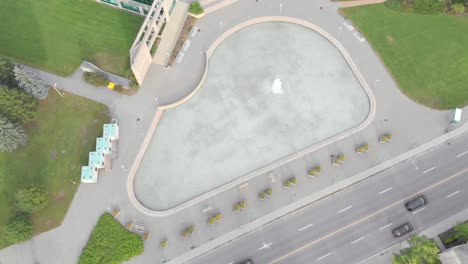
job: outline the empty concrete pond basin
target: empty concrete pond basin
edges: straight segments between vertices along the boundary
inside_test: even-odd
[[[175,207],[189,200],[315,144],[363,124],[369,114],[371,101],[340,51],[325,37],[313,30],[297,24],[282,22],[265,22],[245,27],[226,38],[214,51],[209,60],[206,79],[196,94],[187,101],[175,107],[165,110],[133,181],[135,196],[141,204],[149,209],[160,211]]]

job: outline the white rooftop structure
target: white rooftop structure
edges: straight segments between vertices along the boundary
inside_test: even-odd
[[[117,140],[119,137],[119,129],[118,124],[117,124],[113,123],[115,124],[104,124],[103,131],[103,137],[112,140]]]
[[[82,166],[81,175],[81,182],[86,183],[95,183],[97,182],[98,174],[98,169],[94,167],[84,166]]]

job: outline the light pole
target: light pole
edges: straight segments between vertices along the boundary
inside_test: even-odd
[[[220,25],[221,33],[223,32],[223,25],[222,21],[220,21]]]
[[[342,29],[342,26],[340,26],[337,33],[337,39],[338,39]]]
[[[154,99],[157,105],[157,108],[159,106],[159,102],[157,97],[154,98]]]
[[[375,87],[380,81],[378,78],[373,84],[372,86],[373,90]]]
[[[282,13],[282,9],[283,3],[280,3],[280,7],[279,5],[280,9],[279,10],[280,12],[280,16]]]

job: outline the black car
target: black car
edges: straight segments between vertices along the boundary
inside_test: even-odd
[[[395,238],[400,237],[414,230],[413,226],[409,223],[406,223],[392,230],[393,235]]]
[[[411,212],[412,211],[424,206],[428,203],[428,200],[426,196],[424,195],[420,195],[422,196],[417,197],[410,201],[409,201],[406,203],[405,204],[406,209]]]

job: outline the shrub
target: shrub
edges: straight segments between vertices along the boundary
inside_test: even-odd
[[[16,243],[30,239],[33,235],[33,227],[31,221],[27,215],[21,214],[22,215],[17,215],[10,219],[8,223],[4,226],[3,231],[3,235],[5,240],[6,240],[10,243]]]
[[[189,7],[189,13],[196,14],[194,15],[202,14],[204,11],[199,2],[192,2]]]
[[[272,193],[272,189],[271,188],[267,188],[265,191],[265,192],[269,197]]]
[[[14,64],[12,63],[8,60],[4,58],[0,58],[0,83],[9,87],[17,87],[17,84],[14,73]]]
[[[141,237],[125,229],[112,215],[108,213],[104,213],[99,219],[79,259],[79,264],[112,263],[121,263],[129,260],[133,257],[141,254],[144,248]]]
[[[28,122],[35,118],[36,113],[38,104],[31,96],[17,89],[9,89],[6,87],[0,87],[0,114],[12,122]]]
[[[85,81],[92,85],[99,87],[107,86],[109,84],[109,80],[105,77],[97,73],[91,72],[85,72],[83,75]]]
[[[455,3],[457,4],[453,4],[452,7],[453,12],[458,15],[463,14],[465,11],[465,7],[463,3]]]
[[[15,66],[14,70],[15,78],[18,84],[18,87],[35,98],[38,99],[43,100],[47,98],[49,89],[48,85],[40,78],[32,72],[28,71],[21,67]]]
[[[27,136],[23,128],[15,124],[0,116],[0,152],[6,151],[10,152],[14,150],[20,145],[25,145],[27,141]]]
[[[426,13],[433,13],[442,12],[444,9],[446,5],[445,6],[445,1],[437,0],[415,0],[412,5],[412,8],[413,6],[415,12]]]
[[[38,211],[42,209],[47,205],[48,201],[48,195],[47,191],[40,187],[36,185],[31,185],[19,189],[16,193],[16,202],[19,209],[24,212],[31,213]]]
[[[464,242],[468,241],[468,223],[459,223],[454,227],[455,233],[456,231],[455,238],[460,240]]]

